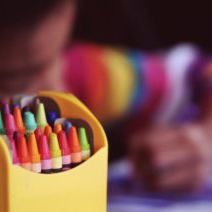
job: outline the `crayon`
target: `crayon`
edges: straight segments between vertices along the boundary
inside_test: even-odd
[[[51,156],[48,144],[47,139],[45,135],[41,135],[38,143],[41,160],[41,173],[47,174],[51,174]]]
[[[48,112],[47,115],[47,120],[49,124],[53,129],[55,122],[55,121],[57,118],[57,113],[55,112]]]
[[[18,133],[22,134],[24,135],[26,130],[24,124],[21,113],[20,109],[17,107],[15,107],[14,110],[14,117]]]
[[[44,134],[46,135],[48,142],[49,144],[50,142],[50,136],[52,132],[52,128],[48,125],[47,125],[44,130]]]
[[[20,106],[20,96],[13,96],[12,99],[12,105],[16,105]]]
[[[40,127],[38,127],[38,129],[37,127],[35,131],[34,131],[37,143],[38,143],[41,135],[42,135],[42,131]]]
[[[48,125],[46,117],[44,105],[43,103],[39,103],[37,106],[36,120],[38,127],[41,127],[42,131],[43,131],[46,125]]]
[[[28,170],[32,170],[31,169],[30,154],[29,153],[25,137],[23,135],[19,135],[21,136],[18,136],[18,153],[20,166]]]
[[[90,159],[91,153],[90,148],[90,144],[89,144],[85,128],[79,128],[78,132],[80,145],[81,145],[82,153],[82,158],[84,161],[88,159],[89,157]]]
[[[67,137],[69,134],[69,128],[73,126],[72,125],[71,122],[67,121],[65,123],[65,129]]]
[[[10,113],[10,105],[7,103],[6,102],[3,106],[3,114],[5,115],[9,113]]]
[[[8,113],[6,113],[5,116],[5,132],[7,136],[8,134],[8,137],[13,137],[14,132],[18,130],[17,129],[15,125],[15,123],[14,116],[12,114]]]
[[[0,134],[5,134],[5,130],[2,116],[1,109],[0,111]]]
[[[52,133],[50,136],[50,148],[52,163],[52,171],[53,173],[57,173],[62,171],[62,157],[61,152],[58,141],[57,136],[55,133]]]
[[[60,124],[55,124],[54,129],[54,131],[57,135],[61,130],[62,132],[62,125]]]
[[[13,165],[17,165],[18,167],[19,163],[19,159],[16,145],[14,140],[12,139],[10,139],[12,151],[12,155]]]
[[[58,134],[58,138],[60,147],[62,154],[62,162],[63,166],[62,170],[65,171],[70,169],[71,163],[71,157],[70,150],[67,139],[65,131],[60,131]]]
[[[30,133],[28,139],[28,149],[30,154],[31,162],[31,171],[32,171],[36,173],[41,173],[41,164],[40,155],[38,149],[36,138],[34,133]]]
[[[20,110],[20,106],[17,104],[13,104],[12,106],[13,110],[13,112],[15,108],[19,108]]]
[[[75,127],[71,127],[69,130],[68,142],[70,147],[71,155],[72,162],[71,165],[72,168],[77,166],[78,165],[82,162],[82,152],[78,137],[77,132]]]
[[[34,114],[30,112],[25,112],[24,115],[24,121],[26,129],[26,133],[28,134],[30,133],[34,133],[34,132],[37,127],[37,123],[36,125]]]

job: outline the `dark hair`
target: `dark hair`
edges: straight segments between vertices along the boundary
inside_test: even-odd
[[[2,2],[0,2],[0,27],[16,26],[23,25],[28,25],[35,24],[44,18],[51,11],[65,2],[70,1],[68,0],[5,0]]]

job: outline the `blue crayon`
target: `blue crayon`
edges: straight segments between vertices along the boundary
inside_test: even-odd
[[[47,121],[52,128],[54,127],[55,120],[57,119],[57,113],[55,112],[48,112],[47,115]]]
[[[69,133],[69,130],[72,126],[71,122],[67,121],[65,123],[65,131],[68,137]]]

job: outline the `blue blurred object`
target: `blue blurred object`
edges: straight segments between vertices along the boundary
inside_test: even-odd
[[[47,120],[49,124],[53,129],[55,121],[57,118],[57,113],[55,112],[48,112],[47,115]]]
[[[69,128],[73,127],[72,126],[71,122],[67,121],[65,123],[65,131],[68,137],[69,133]]]
[[[145,90],[144,77],[142,74],[142,63],[145,58],[144,54],[143,54],[139,51],[135,51],[131,50],[127,52],[130,60],[130,64],[132,65],[132,70],[134,71],[135,77],[135,82],[134,91],[131,100],[130,112],[134,112],[136,108],[139,108],[144,98]]]

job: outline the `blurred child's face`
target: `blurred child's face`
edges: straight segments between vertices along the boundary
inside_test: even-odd
[[[0,95],[10,95],[16,93],[20,93],[28,91],[35,92],[40,89],[48,89],[47,84],[52,80],[47,78],[54,78],[54,70],[60,56],[65,45],[71,28],[72,28],[74,13],[74,7],[71,2],[67,2],[62,4],[53,10],[42,20],[33,26],[21,26],[23,27],[10,26],[2,31],[0,31]],[[52,75],[47,74],[52,70]]]

